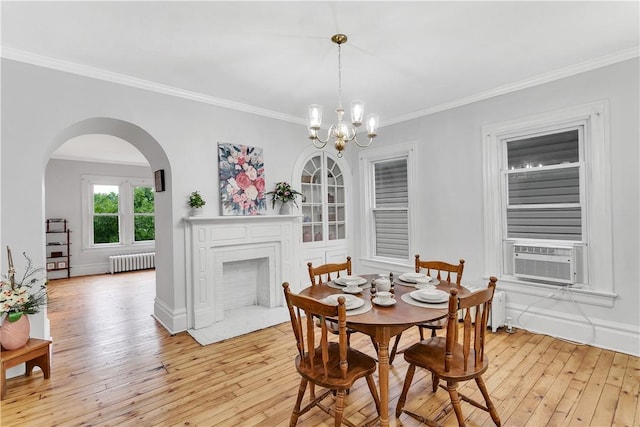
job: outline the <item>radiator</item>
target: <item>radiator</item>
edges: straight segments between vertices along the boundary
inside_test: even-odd
[[[146,253],[130,254],[109,256],[110,268],[110,273],[113,274],[119,272],[147,269],[155,268],[155,252]]]
[[[506,299],[504,291],[496,291],[493,298],[492,303],[490,317],[490,325],[492,329],[492,332],[496,332],[499,327],[505,326],[506,322]]]

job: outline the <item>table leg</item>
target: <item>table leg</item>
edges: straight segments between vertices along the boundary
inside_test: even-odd
[[[381,335],[378,338],[378,350],[379,372],[380,402],[380,425],[383,427],[389,427],[389,351],[390,333],[387,328],[383,328]]]

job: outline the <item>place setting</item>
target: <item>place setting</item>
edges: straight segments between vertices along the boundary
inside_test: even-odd
[[[355,315],[364,313],[370,310],[372,307],[371,303],[362,298],[356,296],[351,294],[332,294],[322,299],[321,302],[331,305],[338,305],[338,298],[342,296],[345,300],[346,315],[350,315]]]
[[[327,283],[327,287],[328,286],[335,289],[340,289],[349,294],[356,294],[362,292],[362,289],[367,288],[368,280],[362,277],[353,275],[348,275],[346,276],[339,277]]]
[[[402,300],[407,303],[416,306],[428,308],[447,308],[450,293],[436,288],[426,287],[428,288],[420,288],[402,295]]]
[[[418,289],[429,288],[435,288],[435,286],[439,284],[439,280],[423,273],[408,272],[399,275],[396,283],[405,286],[412,286]]]

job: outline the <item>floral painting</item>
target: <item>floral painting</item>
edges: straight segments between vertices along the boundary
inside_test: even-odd
[[[265,191],[263,152],[261,148],[227,143],[218,143],[219,181],[222,215],[258,215],[267,210]]]

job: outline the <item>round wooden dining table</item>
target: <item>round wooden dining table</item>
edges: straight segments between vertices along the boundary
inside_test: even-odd
[[[403,301],[402,296],[416,289],[414,284],[402,282],[395,277],[393,291],[395,295],[396,303],[391,306],[379,306],[372,303],[372,309],[364,313],[351,315],[347,311],[347,327],[370,336],[377,343],[378,352],[380,410],[380,426],[389,426],[389,345],[391,338],[418,324],[442,318],[447,315],[448,309],[442,304],[434,308],[414,305]],[[310,286],[302,290],[300,294],[320,300],[332,294],[343,293],[335,286],[330,286],[331,282]],[[362,285],[362,293],[355,295],[371,302],[370,284],[371,280],[379,278],[377,274],[358,275],[367,280],[367,285]],[[441,280],[435,287],[448,292],[456,284]],[[458,296],[463,296],[471,294],[466,288],[460,287]]]

